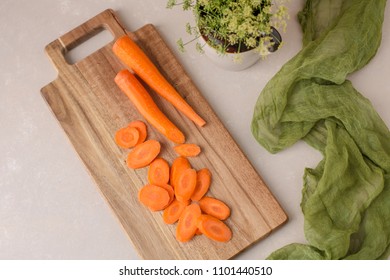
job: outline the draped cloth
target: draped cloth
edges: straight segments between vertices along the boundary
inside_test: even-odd
[[[256,140],[271,153],[276,153],[292,145],[301,139],[322,153],[323,158],[314,169],[306,168],[304,172],[301,207],[304,217],[304,230],[307,244],[292,243],[272,252],[268,259],[379,259],[388,257],[390,240],[390,131],[375,110],[369,100],[355,89],[347,76],[365,66],[375,55],[380,45],[386,0],[306,0],[303,10],[297,15],[303,31],[303,46],[300,52],[285,64],[275,76],[270,80],[260,94],[256,103],[251,125],[252,133]]]

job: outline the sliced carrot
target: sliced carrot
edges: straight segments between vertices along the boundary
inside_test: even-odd
[[[199,155],[201,151],[201,147],[196,144],[192,143],[184,143],[179,145],[178,145],[173,148],[177,154],[187,157],[195,157]]]
[[[138,145],[130,151],[127,157],[127,167],[135,169],[145,167],[151,163],[158,155],[160,152],[161,146],[159,142],[156,140],[152,139],[144,142]]]
[[[164,184],[168,184],[169,180],[170,173],[170,169],[169,164],[165,159],[161,158],[155,158],[151,163],[148,170],[148,179],[149,183],[159,185]]]
[[[163,188],[168,192],[170,199],[168,203],[169,206],[173,201],[175,197],[174,192],[174,190],[172,186],[168,184],[158,184],[160,185],[156,185]]]
[[[206,196],[199,200],[199,205],[202,211],[205,213],[215,217],[221,220],[223,220],[227,219],[230,215],[230,209],[225,203],[218,199],[212,197],[208,197]]]
[[[197,226],[199,217],[201,216],[201,212],[200,208],[198,204],[191,204],[187,206],[186,206],[181,215],[178,221],[177,227],[176,230],[176,239],[181,242],[186,242],[192,239],[192,238],[195,234],[197,230]]]
[[[147,136],[147,129],[146,125],[143,121],[137,120],[130,122],[128,126],[131,127],[133,127],[137,129],[139,133],[139,139],[137,143],[137,144],[141,144],[142,143],[146,140]]]
[[[232,233],[230,229],[225,223],[218,219],[212,216],[206,214],[202,214],[198,219],[197,226],[202,233],[209,238],[215,241],[224,242],[228,242],[232,237]]]
[[[196,183],[197,173],[195,169],[190,168],[185,170],[179,175],[177,182],[177,184],[174,189],[175,191],[175,195],[177,200],[181,201],[185,201],[190,200],[191,197],[195,189],[196,185]]]
[[[168,101],[180,111],[199,126],[205,125],[205,122],[175,89],[165,78],[153,63],[137,44],[128,36],[124,35],[116,40],[113,46],[113,51],[116,56],[129,67],[143,80],[157,93]]]
[[[169,205],[169,206],[164,209],[163,214],[163,219],[166,224],[173,224],[179,220],[179,218],[181,215],[186,206],[189,205],[189,201],[183,202],[179,201],[176,199],[174,199]]]
[[[197,171],[197,181],[195,189],[191,197],[191,200],[195,201],[199,201],[207,192],[209,189],[211,182],[211,173],[208,168],[204,168]]]
[[[178,178],[181,173],[185,170],[191,168],[191,165],[189,161],[186,157],[184,157],[180,156],[176,158],[175,159],[172,163],[170,171],[170,183],[173,187],[174,188],[176,187]]]
[[[115,77],[115,81],[118,86],[129,98],[137,109],[145,118],[145,119],[161,133],[169,139],[175,143],[181,144],[185,142],[185,136],[164,114],[158,107],[149,94],[143,86],[135,76],[127,70],[125,69],[119,72]]]
[[[198,227],[195,234],[196,235],[202,235],[203,234],[199,229]]]
[[[139,138],[139,132],[136,128],[132,127],[123,127],[118,130],[115,134],[115,141],[117,145],[123,148],[131,148],[135,146],[138,142]]]
[[[148,184],[141,188],[138,193],[138,199],[142,204],[146,206],[152,211],[156,211],[163,210],[168,205],[170,198],[168,192],[168,191],[161,187],[153,185]]]

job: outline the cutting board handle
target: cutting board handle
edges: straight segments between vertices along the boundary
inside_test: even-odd
[[[54,66],[58,69],[65,67],[72,67],[72,65],[68,63],[65,57],[65,54],[98,33],[105,29],[109,30],[113,36],[114,40],[126,34],[125,28],[120,24],[112,9],[107,9],[84,23],[63,35],[46,46],[45,51],[51,60]]]

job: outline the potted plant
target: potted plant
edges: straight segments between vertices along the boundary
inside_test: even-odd
[[[220,65],[225,66],[233,67],[233,70],[239,70],[247,68],[259,59],[275,51],[280,47],[282,39],[277,29],[285,31],[288,16],[287,9],[285,5],[286,0],[178,0],[168,0],[167,7],[181,6],[184,11],[192,11],[194,15],[194,24],[186,23],[186,32],[193,38],[185,42],[180,38],[177,42],[179,46],[180,50],[184,51],[186,45],[196,40],[196,47],[199,52],[205,53]],[[228,57],[227,63],[223,57]]]

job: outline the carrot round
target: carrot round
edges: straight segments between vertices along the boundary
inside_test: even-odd
[[[130,151],[127,157],[127,167],[135,169],[145,167],[151,163],[158,155],[160,153],[161,147],[160,143],[156,140],[151,139],[144,142],[138,145]]]
[[[123,148],[130,148],[134,147],[138,143],[140,134],[139,133],[139,132],[135,127],[126,127],[120,128],[115,134],[115,141],[117,145]]]
[[[212,216],[206,214],[202,214],[198,219],[197,226],[202,233],[209,238],[215,241],[222,242],[228,242],[232,237],[232,233],[230,229],[225,223],[218,219]]]
[[[197,171],[197,180],[195,189],[191,197],[191,200],[195,201],[199,201],[207,192],[209,189],[211,182],[211,173],[208,168],[204,168]]]
[[[142,143],[146,140],[147,136],[147,129],[146,125],[143,121],[137,120],[130,122],[128,126],[131,127],[133,127],[137,129],[139,133],[139,138],[137,144],[141,144]]]
[[[169,206],[173,201],[175,199],[174,190],[172,186],[168,184],[158,184],[160,185],[156,185],[164,189],[168,192],[170,198],[168,204]]]
[[[176,199],[175,199],[164,209],[162,217],[163,217],[163,221],[167,224],[173,224],[177,222],[183,211],[188,204],[189,206],[189,201],[183,202],[179,201]]]
[[[116,40],[113,46],[113,52],[120,60],[130,68],[143,80],[158,94],[164,98],[185,115],[199,126],[205,125],[205,122],[175,89],[165,78],[153,63],[138,45],[128,36],[124,35]]]
[[[156,159],[152,161],[149,167],[148,172],[148,179],[149,183],[157,185],[166,184],[168,184],[169,180],[170,172],[170,168],[168,163],[165,159],[161,158],[156,158]]]
[[[118,86],[129,98],[137,109],[145,118],[148,122],[169,139],[175,143],[181,144],[185,142],[185,136],[165,115],[158,107],[149,94],[143,86],[135,76],[127,70],[125,69],[119,72],[115,77],[115,81]]]
[[[176,187],[178,178],[179,176],[184,170],[192,168],[191,167],[189,160],[185,157],[180,156],[180,157],[175,158],[175,159],[172,163],[170,171],[170,183],[173,187],[174,188]]]
[[[206,196],[199,200],[199,205],[200,207],[203,212],[221,220],[223,220],[227,219],[230,215],[230,208],[223,202],[222,201],[215,198],[209,197]]]
[[[196,185],[196,183],[197,173],[195,169],[190,168],[183,171],[179,176],[177,182],[177,184],[174,189],[175,191],[175,195],[177,200],[181,201],[185,201],[190,200],[191,197],[195,189]]]
[[[152,211],[156,211],[163,210],[168,205],[170,198],[168,192],[168,191],[161,187],[153,185],[146,185],[140,189],[138,193],[138,198],[141,203],[146,206]]]
[[[201,151],[201,147],[196,144],[192,143],[184,143],[174,147],[175,152],[182,156],[189,157],[195,157],[199,155]]]
[[[199,205],[197,204],[191,204],[187,206],[186,206],[181,215],[178,221],[177,227],[176,230],[176,239],[181,242],[186,242],[192,239],[192,237],[196,234],[197,228],[198,220],[201,215],[201,211]]]

